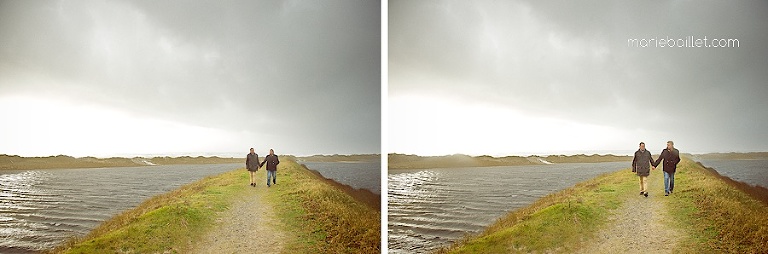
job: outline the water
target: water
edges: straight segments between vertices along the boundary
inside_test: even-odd
[[[331,179],[340,183],[345,184],[357,189],[366,189],[376,194],[381,194],[381,166],[380,162],[301,162],[311,169],[319,172],[325,177]]]
[[[744,182],[753,185],[757,185],[768,188],[768,160],[699,160],[706,167],[714,168],[717,172],[734,180]]]
[[[172,165],[141,167],[106,168],[92,169],[65,169],[18,171],[0,171],[0,253],[33,253],[54,247],[72,236],[83,236],[102,222],[123,211],[136,206],[149,197],[176,189],[182,185],[243,166],[239,164],[222,164],[220,165]]]
[[[601,174],[631,167],[629,162],[610,162],[605,163],[556,164],[552,165],[489,167],[415,170],[391,170],[388,175],[388,240],[390,253],[419,253],[428,252],[449,244],[468,233],[477,233],[511,210],[523,207],[546,195],[571,186],[579,182],[596,177]]]

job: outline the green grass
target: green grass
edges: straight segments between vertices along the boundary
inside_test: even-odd
[[[187,253],[194,239],[201,237],[214,223],[218,212],[227,209],[237,196],[248,189],[242,183],[248,181],[247,176],[241,169],[224,173],[214,177],[208,177],[196,182],[185,185],[174,191],[150,198],[135,208],[124,212],[104,222],[85,237],[72,240],[52,251],[58,253],[102,253],[106,252],[137,253]]]
[[[685,159],[679,166],[675,178],[675,192],[668,201],[668,206],[672,215],[686,234],[676,252],[689,253],[764,253],[768,248],[768,205],[753,198],[742,191],[720,179],[715,175],[692,161]]]
[[[530,206],[513,211],[500,219],[479,235],[466,238],[449,248],[439,250],[438,253],[499,253],[534,252],[568,252],[579,248],[581,243],[590,238],[604,225],[611,211],[621,206],[626,198],[636,189],[636,176],[627,169],[597,177],[540,199]]]
[[[240,196],[252,188],[247,186],[248,176],[242,168],[219,175],[206,178],[171,192],[153,197],[136,207],[106,221],[83,238],[74,239],[51,251],[58,253],[186,253],[190,251],[197,239],[203,237],[213,226],[221,211],[225,211]],[[267,191],[267,199],[276,209],[276,214],[286,227],[279,230],[285,230],[289,242],[285,243],[284,253],[376,253],[380,251],[380,211],[366,205],[327,183],[292,161],[283,159],[278,170],[278,184]]]
[[[611,211],[621,206],[626,199],[635,194],[638,178],[627,169],[583,182],[565,190],[547,196],[526,207],[511,212],[487,228],[483,233],[463,239],[449,248],[441,249],[437,253],[495,253],[550,252],[567,253],[579,250],[583,243],[590,242],[598,231],[604,226]],[[676,228],[685,233],[678,236],[680,241],[673,253],[764,253],[768,248],[768,205],[755,196],[765,191],[755,187],[745,192],[745,185],[724,180],[686,157],[677,167],[675,192],[669,197],[663,199]]]

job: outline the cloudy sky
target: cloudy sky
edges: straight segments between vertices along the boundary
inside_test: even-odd
[[[39,156],[63,154],[75,156],[126,156],[152,154],[244,155],[251,146],[263,154],[273,147],[277,153],[298,155],[372,153],[380,153],[380,95],[381,56],[380,3],[376,1],[0,1],[0,118],[0,154]]]
[[[631,153],[642,140],[655,155],[663,149],[667,140],[673,140],[682,152],[768,151],[768,25],[768,1],[661,1],[419,1],[393,0],[389,4],[388,120],[389,152],[425,155],[459,154],[482,155],[604,153]],[[675,47],[658,43],[659,39],[685,42],[691,35],[698,39],[708,38],[709,47]],[[739,47],[714,48],[711,43],[715,39],[738,39]],[[645,47],[629,45],[629,39],[645,40]],[[648,39],[656,39],[651,47]]]

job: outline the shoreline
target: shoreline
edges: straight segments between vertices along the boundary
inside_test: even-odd
[[[307,156],[295,157],[297,163],[310,162],[343,162],[347,163],[364,162],[381,162],[381,154],[363,154],[343,155],[335,154],[333,155],[317,155]]]
[[[170,156],[146,157],[121,157],[99,158],[90,156],[84,157],[76,157],[65,155],[61,155],[42,157],[25,157],[14,155],[0,154],[0,170],[32,170],[55,169],[98,168],[125,167],[135,167],[165,165],[220,164],[245,163],[245,157],[195,156],[197,157],[188,156],[168,157]],[[343,162],[347,163],[364,162],[380,162],[380,154],[360,154],[358,155],[317,155],[302,157],[298,157],[291,155],[279,155],[286,158],[292,158],[298,162]]]
[[[186,253],[194,248],[193,244],[217,227],[217,222],[232,206],[236,200],[253,190],[251,186],[247,186],[248,173],[241,167],[234,170],[187,184],[175,190],[149,198],[139,205],[122,212],[103,222],[85,236],[74,238],[45,253],[135,252],[140,253],[160,253],[171,252]],[[327,252],[355,250],[365,252],[380,250],[380,209],[374,209],[372,205],[358,199],[372,194],[350,188],[346,190],[299,165],[289,156],[278,167],[278,184],[270,188],[262,187],[267,194],[264,199],[275,207],[278,218],[287,225],[283,230],[289,237],[284,244],[287,251],[304,253]],[[357,197],[347,192],[356,193]]]
[[[701,162],[695,160],[695,163],[701,167],[706,170],[715,177],[726,183],[731,186],[749,195],[753,198],[760,201],[766,205],[768,205],[768,188],[758,185],[752,185],[748,183],[740,181],[735,180],[727,176],[721,174],[715,169],[711,167],[708,167]],[[740,158],[735,160],[741,160]]]
[[[381,209],[381,195],[373,193],[371,190],[361,188],[359,189],[353,188],[353,187],[339,182],[333,179],[324,177],[319,171],[308,168],[305,164],[300,164],[300,166],[311,173],[317,177],[321,180],[342,191],[357,200],[365,204],[374,209],[379,210]]]
[[[221,164],[244,163],[244,159],[237,158],[207,157],[200,156],[196,157],[183,156],[179,157],[155,157],[149,158],[137,157],[129,158],[115,157],[109,158],[79,157],[79,158],[63,155],[43,157],[23,157],[15,155],[10,155],[0,154],[0,170],[34,170],[57,169],[99,168],[126,167],[137,167],[167,165],[185,165],[208,164]]]
[[[471,253],[482,250],[488,251],[497,250],[504,252],[573,252],[584,251],[586,242],[594,241],[608,226],[607,218],[630,199],[636,198],[636,177],[626,168],[617,172],[605,174],[541,198],[528,206],[510,211],[480,233],[460,239],[450,246],[440,249],[435,253]],[[678,252],[705,252],[715,250],[730,252],[751,252],[768,248],[768,244],[759,240],[768,237],[768,190],[760,186],[754,186],[733,180],[689,158],[684,158],[678,167],[676,181],[679,186],[669,198],[656,194],[659,190],[653,189],[652,197],[663,198],[664,206],[675,220],[674,229],[684,232],[679,243],[669,247]]]

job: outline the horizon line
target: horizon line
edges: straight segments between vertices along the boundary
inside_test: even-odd
[[[26,158],[34,158],[36,157],[41,158],[63,156],[75,158],[85,158],[90,157],[102,159],[113,158],[146,158],[169,157],[173,158],[186,157],[203,157],[236,158],[245,157],[240,155],[234,156],[234,153],[175,153],[153,154],[132,154],[134,155],[127,154],[108,156],[98,156],[94,155],[80,156],[76,156],[64,154],[50,155],[38,155],[30,156],[14,154],[0,153],[0,156],[16,156]],[[275,153],[284,156],[301,157],[324,156],[344,156],[367,155],[382,155],[379,153],[366,153],[344,154],[321,154],[303,155],[283,154]]]

